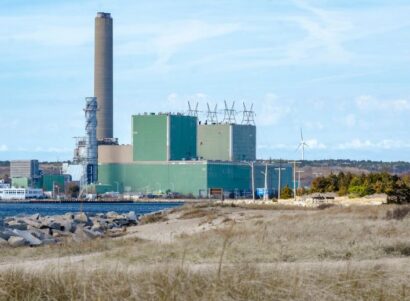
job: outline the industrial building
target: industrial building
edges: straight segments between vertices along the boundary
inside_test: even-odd
[[[207,114],[211,117],[204,124],[199,121],[197,111],[192,111],[188,114],[154,113],[146,113],[131,116],[132,145],[120,145],[114,136],[113,121],[113,21],[109,13],[98,12],[95,21],[94,97],[86,99],[86,137],[78,137],[73,166],[66,166],[66,170],[79,170],[79,166],[83,166],[82,186],[96,183],[96,192],[101,190],[143,194],[161,194],[170,192],[201,197],[219,194],[228,197],[252,197],[252,193],[261,188],[274,194],[278,193],[278,186],[293,186],[292,167],[288,164],[271,164],[265,161],[258,161],[256,157],[256,126],[254,125],[252,108],[247,110],[244,103],[244,117],[241,124],[236,123],[234,105],[229,110],[225,101],[225,119],[218,123],[216,110]],[[90,104],[91,98],[97,106]]]
[[[42,198],[43,196],[43,191],[42,189],[32,188],[17,188],[11,187],[13,188],[0,188],[0,200],[16,200],[33,199]]]
[[[10,176],[12,180],[13,186],[16,185],[16,187],[22,187],[26,188],[30,186],[34,187],[38,185],[38,184],[41,179],[41,173],[39,168],[39,164],[38,160],[12,160],[10,163]]]
[[[156,114],[132,115],[132,146],[104,146],[104,150],[100,148],[99,153],[104,153],[104,160],[99,159],[98,176],[99,182],[105,186],[109,185],[115,191],[131,193],[152,194],[171,192],[198,197],[208,197],[214,191],[223,191],[225,197],[251,197],[252,191],[252,170],[256,188],[265,188],[265,171],[267,167],[267,188],[275,195],[278,190],[279,174],[275,169],[279,166],[260,161],[255,163],[256,137],[256,127],[252,125],[228,124],[219,124],[199,125],[197,117],[178,114]],[[281,175],[281,187],[292,186],[292,166],[283,163]],[[121,151],[125,156],[114,155]],[[110,152],[109,161],[106,154]]]

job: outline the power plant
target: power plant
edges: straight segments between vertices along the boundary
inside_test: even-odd
[[[97,140],[101,143],[110,143],[114,136],[113,133],[113,22],[110,13],[98,12],[95,21],[95,45],[94,68],[94,95],[97,99],[98,108],[97,115],[98,124],[97,127]]]
[[[80,182],[82,192],[89,191],[90,186],[94,187],[97,194],[108,192],[125,193],[131,195],[159,195],[170,194],[197,197],[235,197],[252,198],[256,195],[262,196],[266,199],[268,195],[279,195],[282,188],[286,186],[294,186],[293,168],[290,164],[279,162],[274,163],[256,159],[256,130],[253,107],[248,108],[243,103],[242,122],[238,123],[236,119],[237,113],[234,102],[229,108],[225,100],[225,109],[218,113],[217,106],[211,111],[209,104],[205,120],[200,120],[197,103],[194,110],[188,102],[189,109],[188,113],[138,113],[130,116],[132,145],[120,145],[114,136],[113,125],[113,22],[110,13],[98,12],[95,21],[94,96],[85,98],[85,136],[77,137],[73,163],[63,165],[63,173],[71,176],[71,180]],[[52,177],[45,182],[54,192],[55,184],[59,181],[64,185],[66,179],[61,177]],[[219,119],[218,114],[224,115]]]

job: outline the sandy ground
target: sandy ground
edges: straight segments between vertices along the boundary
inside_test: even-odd
[[[231,223],[254,223],[257,221],[269,221],[284,215],[289,216],[296,215],[301,212],[297,210],[287,210],[285,214],[283,210],[255,209],[248,209],[237,207],[219,207],[211,218],[208,216],[188,218],[183,218],[183,211],[177,211],[167,215],[167,220],[153,223],[129,227],[125,235],[114,239],[137,239],[154,241],[165,246],[173,242],[182,236],[188,236],[207,231],[226,227]],[[49,269],[57,269],[76,266],[80,268],[93,269],[108,267],[111,269],[140,270],[150,269],[154,266],[150,264],[135,265],[127,266],[113,259],[108,259],[104,256],[104,252],[93,252],[83,255],[58,256],[58,254],[51,255],[50,258],[28,258],[23,260],[18,257],[12,258],[6,262],[0,259],[0,271],[12,268],[17,268],[27,270],[34,272]],[[346,264],[346,262],[330,261],[301,262],[257,263],[261,268],[296,267],[303,269],[321,268],[324,263],[336,268]],[[355,266],[368,266],[388,265],[403,269],[403,268],[410,269],[410,260],[407,258],[381,258],[383,259],[356,261]],[[190,267],[194,269],[216,269],[216,263],[190,263]],[[346,202],[350,204],[356,201],[350,199],[337,200],[342,204]],[[310,210],[304,210],[302,214],[313,214],[318,211]],[[276,207],[278,203],[274,203],[272,201],[265,203]],[[287,204],[289,203],[280,201],[279,204]],[[367,204],[364,200],[358,204]],[[369,201],[374,203],[374,199]]]

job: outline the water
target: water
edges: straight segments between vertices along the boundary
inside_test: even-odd
[[[0,223],[3,217],[21,215],[29,215],[37,213],[41,215],[62,215],[68,212],[76,213],[80,211],[82,206],[82,211],[88,214],[105,213],[111,211],[119,213],[127,213],[134,210],[137,215],[158,211],[164,209],[180,206],[184,203],[180,202],[158,202],[152,203],[148,202],[146,203],[142,202],[140,203],[62,203],[0,203]]]

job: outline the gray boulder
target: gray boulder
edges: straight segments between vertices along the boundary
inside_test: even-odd
[[[26,242],[25,239],[19,236],[11,236],[8,241],[8,244],[13,247],[17,247],[24,246]]]
[[[63,217],[66,219],[73,220],[75,217],[76,216],[72,213],[66,213]]]
[[[128,226],[130,222],[129,221],[128,219],[124,218],[117,218],[119,219],[115,219],[112,221],[121,227],[124,226]]]
[[[136,223],[137,221],[137,216],[134,211],[130,211],[127,215],[127,219],[131,222],[132,222]]]
[[[42,222],[36,219],[37,220],[28,219],[30,218],[26,218],[24,219],[24,223],[25,223],[29,226],[34,227],[39,229],[40,227],[41,229],[42,223]]]
[[[29,227],[28,232],[29,230],[30,234],[43,241],[45,239],[51,238],[53,236],[49,235],[49,231],[48,229],[44,230],[37,229],[35,228]]]
[[[12,234],[11,230],[7,229],[2,227],[1,229],[0,227],[0,238],[5,239],[3,240],[8,240]]]
[[[49,222],[47,226],[52,229],[63,231],[64,229],[60,223],[54,221],[50,221],[52,222]]]
[[[87,235],[82,227],[78,227],[72,237],[74,241],[78,242],[82,242],[85,241],[90,240],[90,237]]]
[[[38,213],[31,215],[30,218],[32,220],[39,220],[40,216],[40,214]]]
[[[17,229],[13,229],[12,232],[17,236],[22,238],[26,241],[27,241],[29,245],[33,246],[37,246],[42,244],[41,240],[32,235],[30,232],[26,231],[22,231]]]
[[[26,230],[27,230],[27,224],[21,221],[11,221],[7,223],[6,226],[11,229]]]
[[[103,235],[101,232],[92,230],[90,229],[84,228],[83,230],[84,232],[89,238],[94,239],[100,237],[104,236]]]
[[[78,223],[90,224],[91,222],[87,215],[84,213],[79,213],[74,216],[74,220],[77,224]]]

